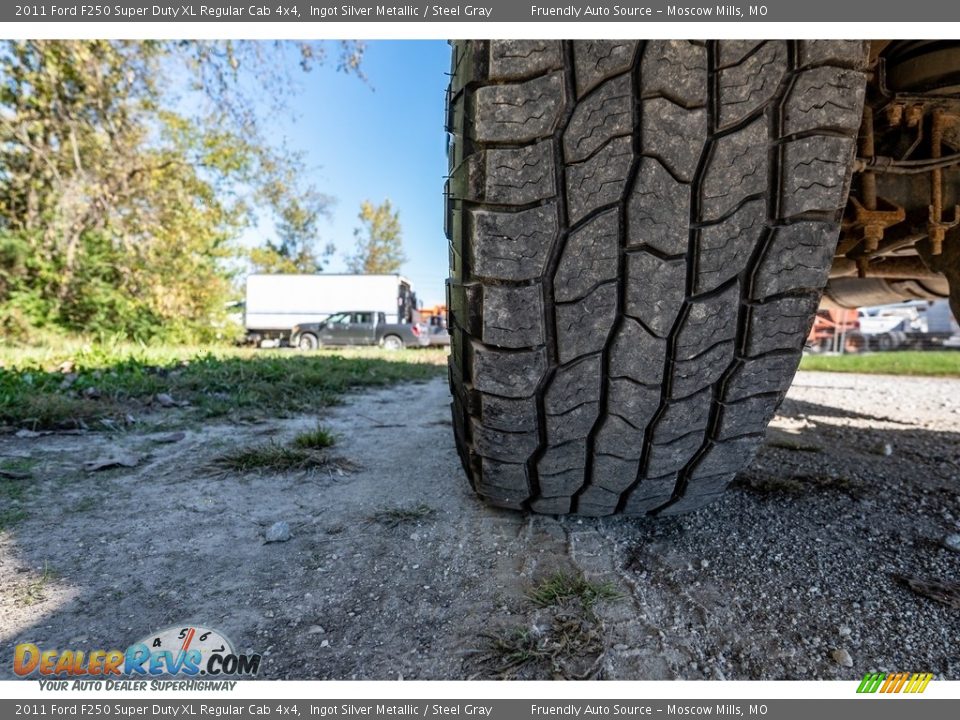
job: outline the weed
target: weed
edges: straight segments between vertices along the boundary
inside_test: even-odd
[[[197,411],[201,419],[215,419],[225,417],[229,415],[233,408],[230,403],[225,400],[217,398],[201,398],[197,405]]]
[[[40,602],[46,599],[45,589],[49,582],[55,578],[55,574],[45,563],[43,572],[39,577],[20,586],[17,590],[15,596],[18,603],[24,606],[30,606]]]
[[[480,654],[479,663],[485,674],[501,679],[509,679],[518,675],[570,679],[585,679],[595,676],[604,649],[600,624],[577,613],[559,613],[544,626],[536,625],[508,628],[498,634],[486,634],[487,648]]]
[[[371,519],[375,522],[390,528],[396,527],[403,524],[413,523],[427,518],[433,515],[434,510],[428,506],[422,504],[411,508],[393,508],[379,511],[373,515]]]
[[[587,580],[581,573],[561,572],[553,574],[528,592],[527,596],[538,608],[536,620],[527,626],[514,626],[499,633],[482,635],[487,641],[487,648],[480,653],[478,662],[483,674],[503,679],[517,676],[580,679],[595,677],[603,654],[602,623],[593,612],[593,608],[599,601],[620,599],[622,595],[612,583],[598,583]]]
[[[528,597],[534,604],[543,607],[566,604],[574,600],[579,600],[583,607],[588,610],[601,600],[613,600],[620,599],[622,595],[613,584],[608,582],[600,583],[587,580],[582,573],[570,573],[559,571],[543,581],[528,593]]]
[[[534,629],[523,627],[516,627],[506,630],[499,635],[491,634],[484,636],[490,641],[490,660],[493,660],[494,669],[495,673],[504,673],[537,661],[547,657],[547,652],[543,646],[541,634]]]
[[[325,449],[333,446],[337,440],[337,436],[331,431],[325,427],[319,424],[312,430],[298,434],[293,441],[294,446],[301,449]]]
[[[0,470],[6,471],[12,473],[18,473],[24,475],[30,475],[39,462],[37,459],[28,457],[9,457],[0,461]]]
[[[274,442],[268,443],[231,451],[215,457],[212,461],[212,465],[222,470],[244,473],[260,470],[283,472],[311,470],[327,465],[331,460],[325,454],[298,448],[290,448]]]

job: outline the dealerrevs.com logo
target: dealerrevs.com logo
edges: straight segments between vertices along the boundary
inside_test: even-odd
[[[202,677],[212,679],[234,679],[255,677],[259,669],[261,654],[238,654],[229,640],[219,631],[197,626],[171,627],[149,636],[123,650],[115,649],[46,649],[32,643],[21,643],[14,648],[13,671],[19,677],[52,680],[103,679],[107,681],[117,678],[150,678],[165,677],[195,679]],[[118,683],[112,683],[110,689],[129,689]]]

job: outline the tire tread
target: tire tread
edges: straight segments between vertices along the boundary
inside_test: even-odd
[[[556,514],[673,514],[694,510],[718,498],[735,474],[750,462],[792,379],[831,262],[849,183],[865,85],[866,44],[858,41],[456,41],[448,103],[451,173],[446,192],[452,276],[447,286],[452,339],[450,369],[455,435],[463,464],[476,492],[493,505]]]

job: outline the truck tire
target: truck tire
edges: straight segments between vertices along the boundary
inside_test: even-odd
[[[318,337],[311,333],[303,333],[299,338],[297,344],[298,349],[302,351],[315,351],[320,347],[320,343]]]
[[[387,335],[382,339],[381,344],[384,349],[394,351],[404,349],[405,344],[401,337],[394,335]]]
[[[895,346],[893,337],[888,333],[884,333],[877,336],[876,340],[877,350],[881,352],[884,352],[893,350]]]
[[[454,429],[461,461],[475,491],[492,505],[551,514],[671,514],[694,510],[715,499],[753,456],[794,375],[831,264],[848,191],[865,89],[866,43],[857,41],[497,41],[454,41],[452,76],[448,94],[449,160],[446,229],[450,245],[451,276],[447,286],[452,340],[449,368]]]

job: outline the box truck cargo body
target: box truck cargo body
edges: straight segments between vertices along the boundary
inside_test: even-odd
[[[416,308],[416,299],[409,281],[399,275],[317,274],[313,275],[275,274],[255,274],[248,276],[246,285],[245,324],[249,339],[256,341],[268,339],[287,339],[293,326],[298,324],[323,321],[332,314],[346,310],[360,310],[386,313],[387,322],[400,323],[411,322],[413,312]]]

